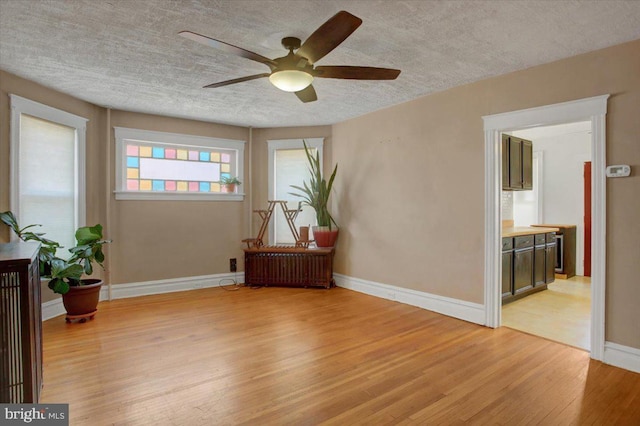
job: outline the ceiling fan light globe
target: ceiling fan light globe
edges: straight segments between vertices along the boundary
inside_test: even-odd
[[[274,72],[269,76],[269,80],[273,85],[281,90],[288,92],[297,92],[306,88],[313,82],[313,76],[306,72],[298,70],[283,70]]]

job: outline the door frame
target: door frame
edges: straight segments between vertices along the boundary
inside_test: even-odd
[[[606,179],[605,175],[606,161],[606,131],[607,95],[599,96],[545,106],[485,116],[483,115],[485,152],[485,246],[484,269],[484,291],[485,325],[494,328],[501,326],[501,218],[502,147],[500,133],[527,128],[581,121],[591,121],[592,175],[592,266],[591,293],[592,300],[591,319],[591,358],[601,361],[604,357],[605,330],[606,208]]]

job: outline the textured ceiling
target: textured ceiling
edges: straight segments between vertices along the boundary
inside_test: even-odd
[[[640,38],[640,1],[485,1],[479,0],[445,1],[303,0],[285,1],[201,0],[0,0],[0,68],[9,72],[98,105],[120,109],[254,127],[271,127],[331,124],[452,87]],[[286,54],[279,41],[284,35],[305,38],[339,10],[346,10],[362,19],[364,23],[339,47],[319,61],[317,65],[359,65],[402,69],[398,80],[381,82],[325,79],[314,80],[319,101],[303,104],[292,94],[277,90],[266,78],[215,89],[201,89],[206,84],[269,71],[267,66],[195,43],[177,35],[182,29],[200,33],[272,58]]]

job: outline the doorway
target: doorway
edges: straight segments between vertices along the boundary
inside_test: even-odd
[[[511,135],[531,141],[533,153],[533,190],[503,192],[502,220],[513,220],[515,226],[529,227],[533,225],[540,225],[559,228],[559,237],[556,249],[558,253],[555,281],[548,284],[547,290],[535,293],[502,306],[502,325],[589,351],[590,347],[590,316],[591,302],[590,279],[584,276],[584,248],[586,244],[584,237],[585,196],[584,163],[591,160],[591,122],[585,121],[550,126],[543,126],[511,131]]]
[[[485,137],[485,264],[484,272],[485,304],[485,324],[490,327],[499,327],[501,323],[501,259],[499,255],[501,250],[501,206],[500,202],[502,178],[501,173],[502,146],[500,138],[500,133],[520,129],[587,120],[591,122],[592,170],[592,272],[591,292],[592,298],[590,341],[591,339],[591,359],[602,360],[604,356],[604,330],[605,260],[606,195],[605,178],[605,129],[608,94],[585,99],[483,117]]]

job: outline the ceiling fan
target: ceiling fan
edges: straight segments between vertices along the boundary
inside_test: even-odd
[[[361,19],[345,11],[340,11],[322,25],[302,44],[299,38],[291,37],[282,38],[282,45],[290,51],[286,56],[270,59],[261,55],[230,44],[189,31],[181,31],[179,35],[205,45],[267,65],[272,72],[252,75],[207,85],[205,88],[215,88],[266,77],[268,77],[272,84],[283,91],[294,92],[302,102],[311,102],[318,99],[315,90],[311,84],[314,78],[325,78],[367,80],[393,80],[400,74],[400,70],[384,68],[355,66],[314,66],[314,64],[338,46],[358,28],[362,23]]]

